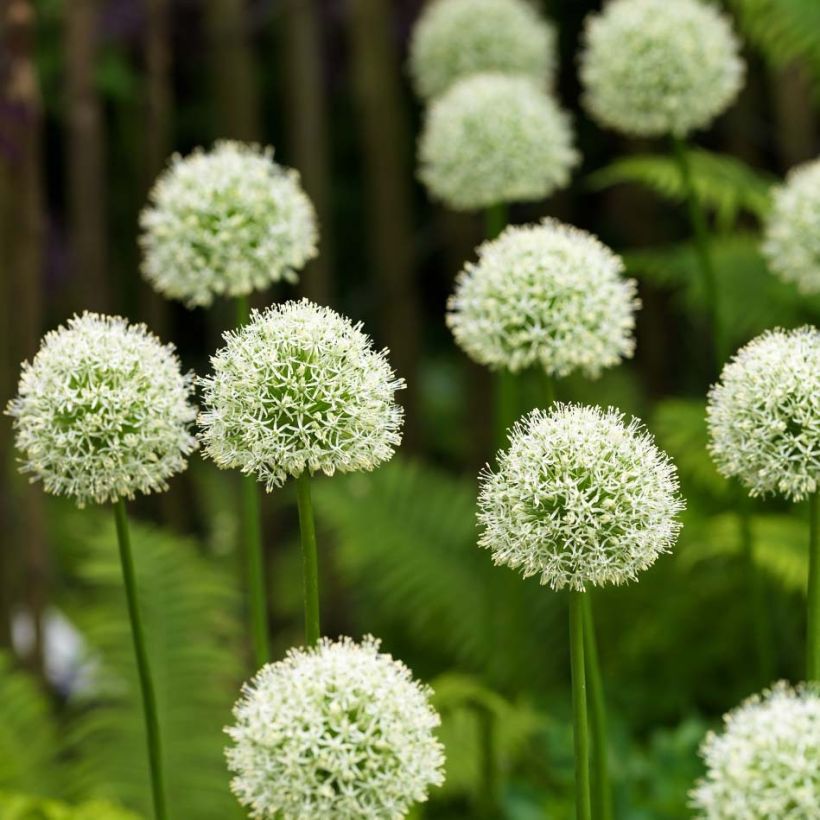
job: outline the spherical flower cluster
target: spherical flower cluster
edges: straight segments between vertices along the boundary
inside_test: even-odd
[[[376,352],[362,328],[331,310],[305,300],[272,306],[263,313],[254,312],[250,323],[225,335],[226,345],[212,357],[213,375],[201,380],[206,410],[199,415],[205,452],[221,467],[240,468],[244,474],[254,474],[270,488],[281,486],[289,475],[297,477],[305,470],[326,473],[370,470],[391,457],[401,440],[402,410],[395,402],[393,394],[405,384],[394,376],[384,351]]]
[[[346,638],[334,643],[324,638],[313,650],[291,650],[283,661],[265,666],[245,689],[234,710],[236,724],[226,730],[235,744],[227,750],[228,766],[235,774],[231,788],[254,818],[284,818],[288,820],[352,820],[405,817],[412,804],[426,800],[428,787],[442,784],[443,748],[432,732],[441,720],[429,704],[430,690],[414,681],[406,666],[379,651],[379,643],[369,636],[359,645]]]
[[[548,218],[539,225],[508,228],[496,239],[479,247],[477,264],[468,264],[457,279],[455,293],[449,299],[447,321],[458,344],[478,363],[515,372],[536,364],[552,376],[563,377],[578,369],[590,378],[598,376],[601,370],[614,365],[634,352],[634,310],[639,307],[634,280],[623,278],[623,261],[592,235]]]
[[[433,0],[424,9],[413,31],[410,46],[410,70],[419,97],[429,100],[443,93],[457,80],[476,73],[490,72],[525,75],[545,89],[556,65],[556,35],[552,26],[539,14],[528,0]]]
[[[806,326],[793,331],[775,330],[766,332],[741,349],[722,372],[720,382],[710,390],[707,413],[710,440],[709,449],[720,472],[727,477],[737,477],[754,497],[777,492],[796,502],[817,490],[820,480],[820,330]]]
[[[776,818],[780,820],[805,820],[820,817],[820,689],[815,685],[792,689],[782,682],[758,696],[754,696],[726,715],[723,734],[709,733],[700,750],[708,771],[691,792],[692,806],[702,820],[749,820],[753,818]]]
[[[620,584],[634,579],[639,571],[650,567],[661,553],[669,551],[681,527],[675,516],[684,508],[678,492],[677,473],[669,458],[655,446],[653,439],[634,418],[627,426],[619,412],[577,405],[556,404],[551,412],[535,410],[514,425],[508,450],[500,452],[498,470],[481,475],[478,520],[483,529],[478,545],[492,551],[494,563],[521,569],[524,577],[539,575],[541,582],[555,589],[566,587],[583,591],[586,585]]]
[[[144,276],[162,295],[184,301],[189,307],[210,305],[215,296],[240,296],[282,280],[295,282],[297,273],[317,252],[317,229],[314,208],[301,187],[298,172],[282,168],[273,162],[273,150],[231,141],[221,141],[208,153],[198,149],[186,157],[174,156],[168,169],[159,177],[149,196],[149,204],[140,216]]]
[[[420,177],[432,195],[456,210],[478,209],[501,202],[535,200],[542,198],[568,183],[571,169],[577,164],[578,155],[574,148],[569,119],[553,100],[528,79],[497,74],[479,74],[459,81],[432,104],[428,110],[419,145]]]
[[[586,24],[580,71],[584,92],[584,103],[591,115],[603,125],[625,133],[641,136],[675,135],[680,136],[707,125],[733,102],[743,83],[745,67],[739,53],[739,44],[727,19],[712,6],[699,0],[612,0],[599,15],[591,15]]]
[[[773,206],[766,223],[764,243],[762,249],[770,268],[785,281],[796,284],[799,290],[805,294],[820,293],[820,159],[792,169],[785,184],[775,192]]]
[[[186,456],[196,448],[196,439],[188,432],[197,412],[191,402],[193,388],[191,375],[183,375],[172,345],[164,345],[142,325],[129,325],[124,318],[85,313],[46,335],[32,363],[24,363],[17,397],[11,401],[6,412],[14,419],[17,447],[23,456],[22,471],[43,482],[46,492],[72,497],[81,508],[90,502],[105,503],[166,489],[168,478],[186,468]]]

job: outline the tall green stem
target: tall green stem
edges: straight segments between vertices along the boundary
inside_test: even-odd
[[[120,557],[133,643],[141,691],[146,732],[155,820],[166,820],[167,816],[164,793],[160,735],[155,695],[145,643],[143,628],[140,616],[125,502],[120,498],[114,505],[114,510]]]
[[[311,646],[318,642],[320,635],[319,598],[318,577],[318,560],[314,521],[312,505],[309,473],[306,468],[296,480],[303,563],[305,628],[306,645]]]
[[[592,738],[592,804],[596,820],[611,820],[613,816],[612,796],[609,783],[607,749],[606,711],[602,677],[599,663],[595,633],[591,590],[582,595],[584,623],[583,624],[586,673],[589,693],[590,723]]]
[[[506,226],[508,218],[507,211],[507,205],[503,201],[489,206],[485,210],[485,235],[486,239],[491,240],[497,237],[503,230]]]
[[[584,605],[583,598],[586,593],[571,590],[569,594],[569,625],[573,715],[574,723],[575,784],[576,802],[576,820],[591,820],[589,749],[584,648]]]
[[[267,603],[264,560],[262,544],[262,532],[258,482],[255,477],[247,475],[241,477],[242,519],[242,532],[250,608],[250,618],[256,668],[263,666],[269,659],[269,643]],[[239,328],[249,320],[250,312],[249,302],[247,296],[240,296],[235,299],[236,315],[236,327]]]
[[[820,490],[813,492],[809,499],[809,568],[808,591],[808,629],[807,652],[807,681],[820,681],[820,527]]]
[[[701,273],[713,339],[713,354],[717,374],[721,370],[723,363],[723,348],[724,342],[721,324],[721,316],[718,300],[717,279],[711,252],[709,234],[705,213],[695,192],[687,146],[681,137],[673,137],[673,144],[684,187],[690,224],[693,231],[697,256]]]

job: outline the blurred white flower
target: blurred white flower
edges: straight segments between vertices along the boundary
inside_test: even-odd
[[[456,210],[478,209],[501,202],[537,200],[568,184],[572,168],[578,163],[579,157],[573,146],[573,137],[569,119],[553,99],[527,78],[497,74],[477,74],[457,82],[428,108],[419,144],[419,176],[432,196]]]
[[[212,358],[213,375],[201,380],[205,410],[199,416],[205,453],[221,468],[237,468],[266,482],[268,490],[282,485],[288,476],[298,477],[304,470],[327,473],[371,470],[391,457],[401,440],[402,411],[395,401],[395,391],[405,386],[389,366],[385,351],[374,351],[370,338],[355,324],[331,310],[303,300],[272,306],[262,313],[254,311],[250,323],[224,335],[226,344]]]
[[[762,250],[770,268],[785,281],[796,284],[799,290],[805,294],[820,293],[820,159],[795,167],[789,174],[786,183],[774,192],[773,207],[766,221],[765,230],[765,239]]]
[[[766,332],[741,349],[723,370],[720,380],[709,392],[707,419],[710,438],[709,449],[720,472],[727,477],[737,477],[753,497],[776,493],[796,502],[817,490],[820,479],[820,332],[814,327],[806,326],[792,331],[776,330]]]
[[[739,44],[727,18],[713,6],[700,0],[611,0],[599,14],[590,15],[587,20],[580,62],[580,75],[584,89],[583,102],[590,114],[603,125],[625,133],[641,136],[675,135],[682,136],[695,129],[705,127],[734,101],[743,83],[745,65],[739,54]]]
[[[623,261],[591,234],[546,218],[540,225],[507,228],[497,239],[483,244],[478,250],[478,262],[468,264],[457,279],[455,292],[449,300],[447,322],[458,344],[476,362],[495,368],[506,368],[514,372],[536,365],[552,376],[563,377],[577,370],[592,378],[634,352],[634,311],[639,307],[634,280],[623,278]]]
[[[481,477],[478,520],[483,529],[478,544],[492,551],[494,563],[521,569],[525,578],[534,575],[554,589],[566,587],[583,591],[586,585],[620,584],[635,579],[638,572],[651,566],[659,555],[670,550],[681,528],[676,516],[683,509],[675,467],[636,419],[625,425],[621,412],[577,405],[556,404],[550,412],[535,410],[518,422],[512,430],[509,449],[500,453],[497,472],[485,471]]]
[[[545,90],[555,71],[557,60],[556,34],[553,27],[528,0],[433,0],[424,7],[411,35],[409,64],[416,91],[420,97],[429,100],[443,93],[457,80],[476,73],[492,72],[525,75]]]
[[[709,732],[700,750],[708,771],[690,794],[696,816],[705,820],[811,820],[820,817],[820,689],[815,685],[806,685],[793,689],[782,681],[760,696],[753,696],[725,716],[723,733]]]
[[[172,345],[164,345],[142,325],[129,325],[124,318],[85,313],[44,336],[41,347],[32,362],[23,365],[17,396],[11,401],[6,412],[13,417],[17,448],[22,454],[22,471],[43,482],[46,492],[72,497],[80,508],[91,502],[104,503],[167,489],[167,478],[187,468],[187,455],[197,447],[189,428],[196,415],[191,375],[183,375]]]
[[[284,660],[265,666],[245,689],[234,710],[235,724],[226,730],[235,744],[227,749],[228,766],[235,775],[231,787],[253,818],[280,818],[306,820],[346,820],[404,818],[412,804],[426,800],[428,788],[443,783],[443,748],[433,734],[441,719],[428,703],[432,691],[414,681],[406,665],[379,651],[379,642],[368,636],[359,646],[346,637],[335,643],[324,638],[314,649],[290,651]]]
[[[210,305],[216,295],[233,297],[247,294],[281,280],[296,282],[298,271],[317,254],[317,229],[314,208],[302,189],[297,171],[282,168],[273,161],[273,149],[222,140],[209,152],[198,149],[186,157],[174,155],[168,168],[159,177],[149,195],[149,203],[140,216],[143,275],[162,295],[183,301],[190,307]]]

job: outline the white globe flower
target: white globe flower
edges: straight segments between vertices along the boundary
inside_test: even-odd
[[[684,135],[693,130],[705,127],[734,101],[743,83],[745,66],[739,54],[739,45],[727,18],[713,6],[700,0],[611,0],[599,14],[590,15],[586,25],[580,63],[580,74],[584,90],[583,102],[590,114],[603,125],[625,133],[641,136]]]
[[[226,730],[235,744],[227,750],[228,766],[234,774],[232,790],[254,818],[283,818],[287,820],[349,820],[403,818],[414,803],[426,801],[428,788],[443,783],[443,748],[432,733],[441,720],[429,704],[430,689],[415,682],[406,666],[379,651],[379,643],[369,636],[359,645],[346,638],[334,643],[324,638],[313,650],[291,650],[283,661],[264,666],[244,692],[234,709],[235,724]]]
[[[577,370],[592,378],[634,353],[634,312],[639,306],[635,280],[623,278],[623,260],[590,234],[548,218],[538,225],[507,228],[497,239],[483,244],[478,250],[478,262],[468,264],[457,279],[455,292],[448,302],[447,322],[458,344],[476,362],[495,368],[506,368],[514,372],[536,365],[552,376],[563,377]]]
[[[391,457],[401,440],[402,410],[395,402],[394,392],[404,387],[404,381],[395,377],[384,352],[375,351],[367,334],[343,316],[305,300],[272,306],[263,313],[253,312],[251,322],[224,336],[226,343],[212,358],[213,375],[201,380],[205,410],[199,416],[204,451],[222,468],[237,468],[266,482],[268,490],[282,485],[288,476],[297,477],[305,470],[328,473],[370,470]]]
[[[300,185],[298,173],[273,163],[273,149],[222,140],[209,152],[198,149],[185,158],[175,155],[149,194],[149,204],[140,215],[143,275],[162,295],[185,302],[189,307],[210,305],[216,296],[240,297],[282,280],[296,282],[298,271],[317,254],[317,229],[314,208]]]
[[[820,333],[816,328],[807,326],[792,331],[776,330],[766,332],[741,349],[723,370],[720,381],[710,391],[707,410],[707,419],[710,438],[709,449],[720,472],[727,477],[737,477],[753,497],[777,493],[797,502],[817,490],[820,479]]]
[[[566,587],[583,592],[586,585],[621,584],[636,578],[638,572],[651,566],[659,555],[670,550],[681,527],[675,516],[683,509],[675,467],[635,419],[626,425],[617,411],[577,405],[556,404],[550,412],[535,410],[518,422],[512,430],[509,449],[499,454],[498,472],[485,471],[481,477],[478,520],[483,529],[478,545],[491,550],[494,563],[521,570],[525,578],[534,575],[554,589]]]
[[[697,817],[710,820],[807,820],[820,817],[820,690],[815,684],[792,689],[782,682],[758,696],[753,696],[725,716],[722,734],[710,732],[701,747],[701,753],[708,771],[690,794]]]
[[[573,137],[568,117],[551,98],[526,78],[496,74],[477,74],[457,82],[428,109],[419,144],[419,175],[431,195],[457,210],[478,209],[501,202],[537,200],[568,184],[571,170],[580,159],[573,146]]]
[[[770,268],[785,281],[796,285],[803,294],[820,294],[820,159],[796,167],[790,172],[785,185],[775,191],[773,205],[765,226],[765,239],[762,250]]]
[[[555,30],[528,0],[433,0],[424,7],[411,35],[409,63],[414,85],[419,96],[429,100],[443,93],[457,80],[476,73],[492,72],[527,76],[546,90],[557,63]]]
[[[196,439],[188,432],[197,412],[191,401],[193,392],[191,375],[183,375],[172,345],[164,345],[142,325],[129,325],[124,318],[85,313],[44,336],[41,347],[31,363],[24,363],[17,396],[8,404],[7,414],[13,417],[17,448],[23,456],[22,471],[43,482],[46,492],[71,497],[81,508],[89,503],[106,503],[166,489],[169,477],[186,469],[186,456],[196,448]]]

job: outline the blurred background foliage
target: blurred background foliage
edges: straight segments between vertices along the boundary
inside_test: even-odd
[[[185,365],[202,373],[232,315],[227,306],[191,311],[153,296],[138,275],[137,216],[150,183],[169,155],[228,136],[273,144],[279,161],[299,169],[322,220],[321,258],[307,269],[297,291],[363,321],[406,379],[407,439],[400,455],[378,472],[316,481],[324,618],[328,634],[373,634],[436,688],[449,779],[416,817],[568,818],[571,813],[571,734],[564,596],[493,565],[475,545],[475,476],[492,455],[491,379],[456,350],[442,320],[455,273],[482,237],[480,216],[450,214],[430,204],[413,177],[414,138],[421,118],[405,77],[406,42],[422,0],[2,0],[0,70],[0,403],[15,391],[19,362],[32,354],[42,333],[83,308],[122,313],[178,344]],[[560,399],[611,404],[642,417],[677,462],[688,504],[680,545],[631,587],[595,591],[600,649],[609,703],[612,766],[618,818],[653,819],[687,817],[686,792],[700,771],[696,749],[706,729],[741,698],[780,677],[799,679],[805,570],[804,509],[776,502],[748,502],[746,520],[734,512],[742,494],[716,474],[705,450],[704,397],[713,377],[699,278],[682,207],[683,184],[664,143],[623,139],[595,128],[579,108],[575,55],[582,19],[598,3],[541,0],[560,32],[562,67],[558,92],[573,114],[584,162],[571,188],[547,202],[512,208],[512,221],[527,222],[549,214],[594,232],[624,255],[642,297],[636,359],[593,383],[570,378],[558,385]],[[110,514],[103,509],[78,512],[16,476],[9,422],[0,427],[0,820],[128,820],[149,815],[142,726]],[[135,502],[135,556],[163,723],[172,814],[179,820],[240,817],[222,760],[223,728],[250,664],[237,542],[237,478],[197,459],[166,495]],[[770,187],[792,166],[819,154],[820,6],[815,0],[728,0],[725,4],[746,39],[747,85],[738,103],[705,135],[692,159],[695,190],[711,216],[723,322],[732,350],[769,326],[818,322],[820,300],[802,297],[768,273],[759,252],[759,221],[768,208]],[[292,488],[264,497],[270,612],[276,657],[300,639],[300,589]],[[540,402],[537,376],[522,376],[522,411]],[[258,296],[257,305],[295,295],[285,288]]]

